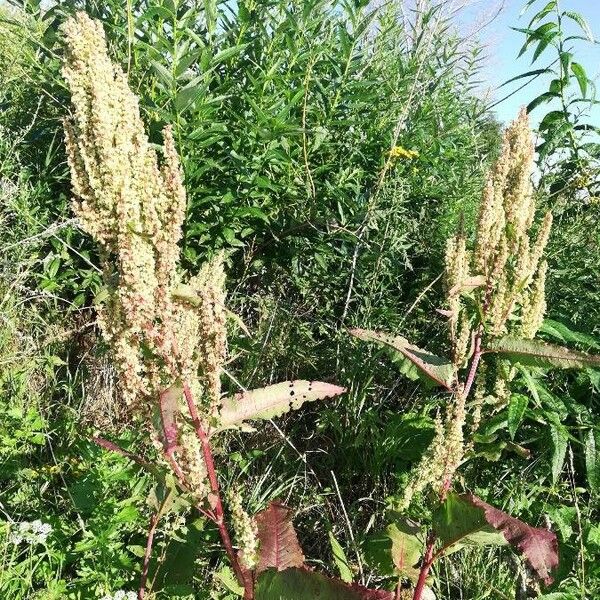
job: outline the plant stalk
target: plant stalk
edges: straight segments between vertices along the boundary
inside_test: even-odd
[[[201,444],[211,490],[210,502],[213,507],[214,521],[217,526],[223,544],[239,584],[244,588],[244,600],[254,600],[254,585],[251,572],[247,569],[243,568],[235,552],[225,521],[225,517],[216,470],[208,436],[202,424],[189,386],[184,383],[183,390],[196,434]]]

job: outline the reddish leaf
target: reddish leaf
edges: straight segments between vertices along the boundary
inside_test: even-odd
[[[278,502],[271,502],[268,508],[255,516],[260,544],[259,549],[259,559],[256,572],[260,573],[270,568],[274,568],[280,571],[293,567],[303,567],[305,559],[292,523],[291,509]]]
[[[554,580],[550,575],[551,571],[557,567],[559,562],[557,537],[554,533],[545,529],[532,527],[521,521],[486,503],[479,498],[471,494],[461,496],[474,506],[483,510],[486,521],[495,529],[501,532],[508,542],[522,553],[533,570],[548,586]]]

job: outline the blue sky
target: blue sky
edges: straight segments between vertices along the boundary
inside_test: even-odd
[[[533,69],[547,66],[553,58],[552,49],[547,49],[543,56],[544,60],[531,67],[532,52],[528,52],[520,58],[516,58],[524,40],[524,34],[510,30],[510,26],[527,27],[533,15],[546,4],[548,0],[539,0],[524,15],[520,16],[524,0],[505,0],[502,12],[481,36],[488,47],[488,60],[484,72],[484,86],[492,87],[492,96],[496,101],[524,83],[525,79],[516,82],[501,89],[497,89],[502,83],[515,76]],[[520,106],[527,104],[537,95],[547,90],[551,77],[541,76],[525,88],[497,106],[495,110],[500,120],[506,122],[514,118]],[[600,0],[561,0],[561,10],[577,11],[584,16],[594,33],[596,38],[600,40]],[[593,45],[585,42],[575,42],[575,60],[583,65],[591,79],[597,79],[600,74],[600,44]],[[475,14],[493,3],[488,0],[480,0],[468,11],[463,14],[462,19],[464,28],[473,26]],[[534,124],[553,106],[549,104],[541,106],[531,113]],[[600,124],[600,107],[594,107],[591,121]],[[575,32],[576,24],[571,30]]]

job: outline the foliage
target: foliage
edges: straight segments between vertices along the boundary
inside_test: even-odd
[[[347,390],[342,400],[304,404],[298,412],[211,432],[219,485],[236,493],[249,519],[261,522],[279,505],[289,531],[293,513],[301,559],[292,569],[262,572],[256,594],[364,598],[411,597],[432,524],[439,516],[423,495],[401,517],[396,511],[414,468],[436,435],[436,416],[451,395],[417,365],[442,369],[438,380],[448,385],[444,319],[431,318],[444,301],[438,285],[445,239],[460,227],[470,242],[485,171],[499,148],[498,125],[478,93],[483,47],[459,34],[445,0],[429,0],[402,14],[397,4],[314,0],[236,2],[59,0],[50,8],[36,0],[14,1],[0,9],[0,310],[0,509],[1,597],[14,598],[114,598],[138,588],[149,522],[160,511],[147,578],[157,598],[238,598],[243,592],[221,547],[215,524],[190,510],[190,499],[164,467],[147,469],[164,452],[128,423],[115,386],[115,372],[94,322],[93,303],[106,301],[96,249],[71,218],[62,129],[69,94],[59,72],[64,50],[59,25],[79,8],[100,19],[109,38],[111,56],[123,67],[137,95],[151,143],[160,143],[163,125],[172,125],[189,196],[182,248],[184,268],[192,270],[223,248],[228,272],[228,308],[241,316],[227,323],[231,361],[224,367],[223,400],[234,419],[240,397],[270,386],[279,381],[310,381],[327,372]],[[480,524],[484,502],[558,539],[560,563],[541,598],[591,598],[600,595],[598,369],[555,370],[545,360],[509,362],[486,346],[489,374],[514,372],[506,402],[486,406],[490,412],[472,436],[454,488],[472,494]],[[594,123],[586,114],[595,97],[574,36],[590,37],[584,19],[545,1],[536,7],[531,32],[552,20],[548,35],[526,33],[529,51],[539,50],[534,68],[553,83],[532,114],[549,107],[543,122],[536,192],[539,207],[553,209],[554,224],[548,247],[548,316],[537,335],[581,361],[599,351],[597,164]],[[541,595],[528,566],[504,546],[463,545],[457,554],[439,554],[426,581],[424,597],[479,599]],[[39,520],[52,528],[43,544],[14,544],[10,535]],[[190,424],[178,394],[153,415],[154,422]],[[475,309],[480,282],[468,280],[457,290],[470,311]],[[358,344],[346,332],[359,326],[376,344]],[[228,494],[223,511],[229,521],[237,509]],[[111,439],[111,453],[91,442]],[[274,396],[281,409],[289,407],[288,398]],[[180,289],[192,305],[196,295]]]

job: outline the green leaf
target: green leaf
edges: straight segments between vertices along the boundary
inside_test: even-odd
[[[544,103],[552,100],[560,96],[555,92],[545,92],[538,96],[528,104],[527,108],[527,112],[530,113],[538,106]]]
[[[547,113],[542,120],[538,128],[540,132],[544,132],[552,126],[557,122],[563,120],[565,116],[563,111],[555,110]]]
[[[588,78],[585,70],[583,66],[576,62],[572,62],[571,69],[578,82],[581,92],[582,96],[585,98],[587,94],[588,82]]]
[[[289,411],[298,409],[305,403],[337,396],[346,392],[345,388],[331,384],[317,381],[295,380],[280,383],[257,389],[239,393],[222,401],[219,423],[221,429],[239,425],[246,420],[265,420],[280,416]]]
[[[508,543],[504,536],[500,533],[486,521],[484,512],[481,508],[474,505],[463,497],[451,492],[445,501],[433,515],[433,530],[444,546],[445,552],[457,550],[466,545],[482,546],[489,545],[504,545]]]
[[[539,331],[548,335],[562,342],[571,342],[596,349],[600,349],[600,340],[593,336],[573,330],[563,323],[550,319],[545,319]]]
[[[554,39],[559,35],[559,31],[551,31],[545,35],[539,42],[534,52],[532,59],[532,63],[536,61],[537,59],[544,51]]]
[[[583,16],[576,12],[572,11],[563,11],[562,15],[572,20],[578,24],[581,28],[586,37],[592,44],[595,40],[593,32],[591,28]]]
[[[566,455],[568,441],[569,437],[565,426],[554,423],[550,425],[550,430],[553,449],[552,458],[552,477],[553,483],[556,483],[561,475]]]
[[[558,542],[555,534],[545,529],[534,528],[485,502],[472,494],[457,495],[451,492],[445,501],[433,515],[433,530],[443,544],[442,551],[453,550],[457,545],[474,544],[480,546],[509,544],[522,554],[533,571],[547,584],[552,583],[551,573],[558,565]]]
[[[536,14],[535,14],[530,22],[529,27],[530,27],[537,21],[542,19],[556,9],[557,5],[557,0],[551,0]]]
[[[411,344],[404,338],[400,336],[392,336],[388,334],[358,328],[349,330],[350,334],[365,341],[374,342],[393,352],[391,356],[398,361],[402,372],[410,378],[417,376],[423,377],[427,380],[450,390],[454,372],[451,362],[444,358],[434,355]]]
[[[240,586],[231,568],[227,567],[224,567],[214,573],[214,577],[220,581],[226,589],[238,596],[242,597],[244,593],[244,590],[242,586]]]
[[[535,340],[526,340],[509,337],[504,337],[492,340],[485,352],[499,354],[501,357],[520,364],[546,368],[575,368],[600,367],[600,355],[591,355],[581,352]]]
[[[391,541],[391,554],[393,563],[399,575],[407,578],[414,582],[418,580],[420,570],[417,565],[421,558],[423,551],[423,543],[417,536],[419,529],[418,527],[412,527],[404,523],[399,522],[389,525],[387,529],[387,535]]]
[[[255,600],[394,600],[391,592],[376,590],[371,590],[358,585],[349,585],[337,579],[330,578],[318,572],[299,568],[293,568],[282,571],[271,569],[267,570],[258,577],[255,593]]]
[[[241,53],[248,45],[248,42],[243,44],[235,45],[220,51],[212,57],[212,64],[215,65],[225,61]]]
[[[499,86],[500,88],[505,86],[515,81],[525,78],[538,76],[542,74],[549,73],[553,73],[552,69],[546,68],[538,69],[532,70],[514,77],[506,81]]]
[[[343,549],[331,531],[328,534],[333,557],[339,572],[341,580],[347,583],[351,583],[353,579],[353,574],[349,562]]]
[[[171,88],[174,82],[173,77],[170,71],[162,64],[154,60],[151,60],[150,63],[158,76],[166,88]]]
[[[516,432],[522,421],[529,401],[528,397],[522,394],[512,394],[508,406],[508,428],[512,439],[514,439]]]
[[[569,77],[570,68],[572,63],[573,58],[573,54],[569,52],[564,51],[559,54],[562,66],[563,78],[565,79],[565,83],[568,83]]]
[[[586,433],[584,442],[586,473],[589,486],[592,493],[596,494],[600,493],[600,435],[592,429],[589,429]]]

